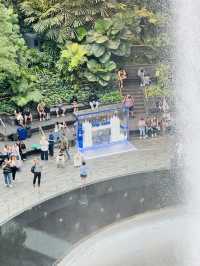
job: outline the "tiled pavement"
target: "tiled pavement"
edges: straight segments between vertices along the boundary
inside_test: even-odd
[[[81,183],[79,175],[79,170],[74,168],[72,162],[67,162],[64,169],[56,169],[55,159],[51,159],[47,162],[44,163],[44,172],[40,191],[32,188],[32,175],[30,171],[32,160],[28,159],[24,164],[21,172],[17,173],[16,180],[12,188],[8,188],[3,185],[3,176],[0,185],[0,224],[23,211],[46,200],[55,196],[79,187]],[[107,157],[104,157],[88,161],[89,173],[87,180],[88,183],[96,182],[118,176],[136,172],[148,171],[158,169],[166,168],[170,167],[170,157],[172,153],[173,141],[171,136],[165,136],[152,139],[140,140],[135,140],[134,143],[137,149],[136,151],[119,154]]]

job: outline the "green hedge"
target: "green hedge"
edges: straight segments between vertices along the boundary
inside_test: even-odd
[[[89,91],[79,90],[75,90],[77,91],[66,89],[68,90],[62,89],[64,90],[58,89],[54,89],[52,90],[46,90],[43,94],[43,98],[44,102],[50,106],[65,102],[69,104],[72,97],[75,95],[77,96],[79,102],[84,103],[88,102],[89,97],[90,93]],[[120,95],[118,91],[111,91],[109,92],[103,92],[97,93],[101,103],[104,104],[108,104],[117,103],[122,101],[122,97]],[[13,114],[16,107],[14,103],[10,100],[1,100],[0,103],[0,113],[3,112]]]
[[[123,98],[122,97],[118,91],[111,91],[113,92],[109,92],[104,94],[100,96],[100,102],[104,104],[109,104],[121,102]]]

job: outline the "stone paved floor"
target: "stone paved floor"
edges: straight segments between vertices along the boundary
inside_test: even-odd
[[[66,162],[66,165],[64,169],[57,169],[56,166],[55,159],[51,159],[47,162],[44,163],[44,173],[40,190],[32,188],[32,181],[33,177],[30,171],[32,160],[31,158],[24,163],[22,171],[17,173],[16,180],[12,188],[5,187],[3,183],[3,177],[0,186],[0,224],[23,211],[48,199],[55,196],[76,188],[80,186],[79,169],[75,169],[72,162]],[[151,139],[141,140],[137,139],[133,142],[137,149],[136,151],[119,154],[107,157],[104,157],[88,161],[89,172],[89,176],[87,179],[87,183],[97,182],[106,179],[130,173],[154,170],[170,167],[170,157],[172,153],[173,142],[172,137],[167,136]]]

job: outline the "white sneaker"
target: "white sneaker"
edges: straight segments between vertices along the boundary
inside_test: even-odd
[[[140,139],[142,139],[142,136],[140,136]]]
[[[8,186],[11,188],[14,186],[11,184]]]

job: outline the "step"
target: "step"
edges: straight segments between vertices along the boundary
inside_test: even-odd
[[[143,93],[145,92],[140,88],[134,88],[130,87],[132,88],[124,88],[123,91],[130,91],[137,92],[139,91]]]
[[[136,87],[138,88],[134,87],[125,87],[124,86],[123,91],[132,91],[136,92],[139,91],[144,93],[144,91],[145,90],[141,89],[141,87]]]
[[[132,92],[128,92],[123,94],[125,95],[123,96],[129,95],[137,97],[143,97],[144,99],[144,94],[140,93],[135,92],[137,93]]]
[[[142,106],[140,105],[144,106],[146,104],[142,101],[138,102],[135,102],[135,106]]]

